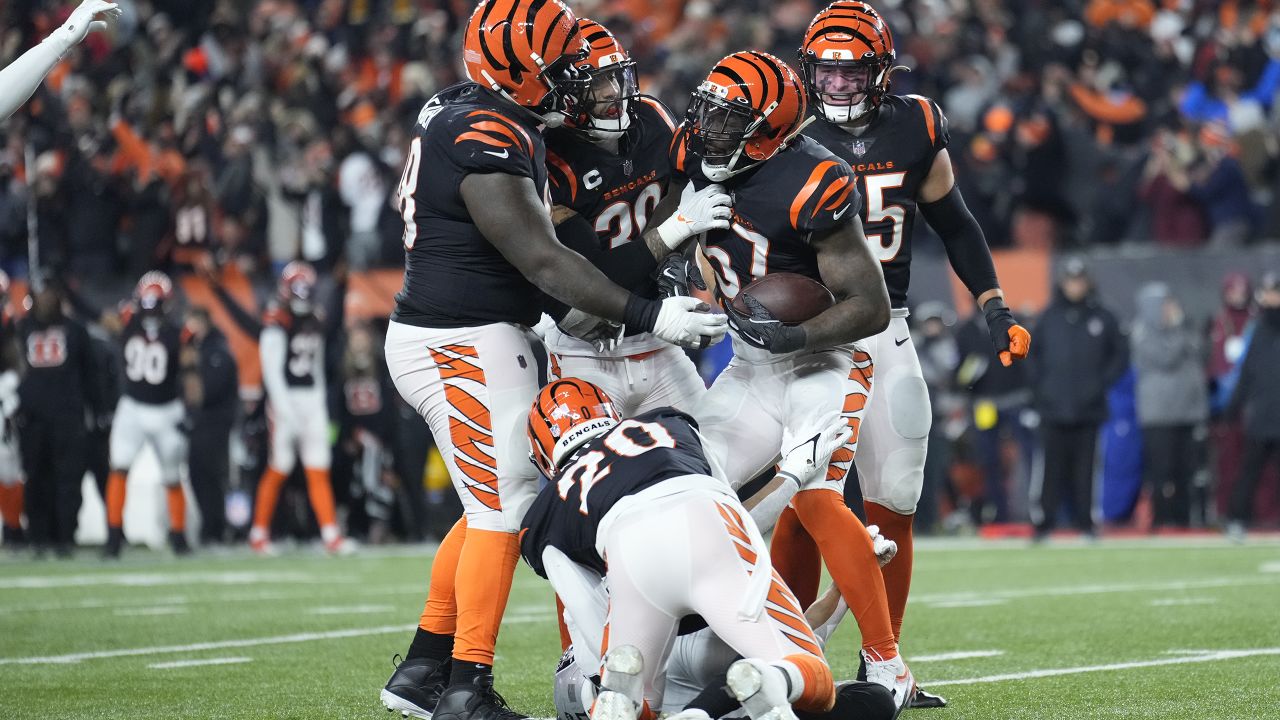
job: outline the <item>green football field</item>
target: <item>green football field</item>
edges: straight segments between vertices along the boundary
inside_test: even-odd
[[[266,560],[238,553],[178,560],[163,554],[133,549],[122,562],[105,566],[87,549],[74,561],[0,560],[0,718],[387,718],[377,694],[392,670],[391,657],[406,648],[421,608],[431,549],[404,547],[333,560],[307,548]],[[1240,547],[1210,539],[1064,543],[1045,547],[965,541],[920,541],[903,652],[923,685],[951,700],[946,710],[912,710],[906,718],[1083,718],[1280,718],[1280,542],[1258,540]],[[559,651],[549,586],[521,566],[498,647],[498,688],[516,708],[536,716],[551,716],[551,676]],[[856,628],[847,620],[827,652],[838,678],[855,671]]]

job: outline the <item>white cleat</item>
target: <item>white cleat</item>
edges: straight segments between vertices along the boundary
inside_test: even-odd
[[[602,692],[607,691],[620,694],[630,699],[637,709],[644,703],[644,680],[643,675],[644,661],[639,649],[631,645],[622,645],[609,649],[605,656],[600,684]]]
[[[677,713],[665,716],[665,720],[712,720],[706,711],[698,708],[689,708],[681,711]]]
[[[863,650],[863,657],[866,664],[866,680],[883,686],[890,690],[899,712],[909,705],[914,685],[914,680],[911,672],[900,655],[892,659],[879,661],[874,660]]]
[[[326,553],[332,556],[349,556],[354,554],[358,551],[359,545],[357,541],[347,537],[341,536],[324,543]]]
[[[414,717],[423,720],[431,720],[432,712],[425,710],[412,702],[384,689],[380,693],[381,702],[389,712],[397,713],[404,718]]]
[[[730,690],[746,711],[752,720],[797,720],[788,698],[788,685],[786,677],[781,669],[762,661],[754,659],[741,659],[732,664],[727,672],[727,683]]]
[[[638,709],[635,703],[628,697],[622,693],[608,690],[601,690],[597,696],[591,708],[590,715],[591,720],[637,720],[638,714]]]

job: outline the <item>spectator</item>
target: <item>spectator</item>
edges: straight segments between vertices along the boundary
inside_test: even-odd
[[[1273,458],[1280,460],[1280,372],[1276,372],[1280,365],[1280,273],[1270,272],[1263,278],[1257,296],[1259,316],[1252,332],[1228,410],[1232,414],[1242,412],[1245,436],[1244,451],[1239,475],[1232,493],[1227,534],[1235,538],[1242,537],[1251,515],[1251,505],[1258,482],[1269,460]]]
[[[1194,150],[1186,139],[1168,128],[1159,128],[1153,141],[1139,190],[1139,199],[1147,208],[1151,221],[1151,237],[1157,244],[1167,247],[1191,247],[1203,244],[1208,237],[1204,211],[1199,202],[1189,194],[1190,183],[1186,170],[1191,163]]]
[[[1239,473],[1239,462],[1243,452],[1244,442],[1243,429],[1238,419],[1226,415],[1223,411],[1231,396],[1238,376],[1237,369],[1244,353],[1246,333],[1254,317],[1253,291],[1248,276],[1241,272],[1231,272],[1224,277],[1222,287],[1222,307],[1212,319],[1209,330],[1208,380],[1212,389],[1211,403],[1210,448],[1214,478],[1218,491],[1218,510],[1223,517],[1227,514],[1230,492]]]
[[[1137,412],[1143,440],[1143,482],[1154,505],[1153,526],[1187,527],[1190,522],[1190,484],[1198,462],[1194,430],[1208,417],[1208,400],[1204,374],[1205,360],[1199,335],[1185,316],[1181,305],[1164,283],[1149,283],[1140,290],[1137,297],[1138,316],[1130,336],[1130,346],[1137,379]]]
[[[1221,247],[1238,246],[1252,235],[1256,218],[1256,211],[1250,199],[1249,190],[1241,165],[1235,156],[1236,147],[1224,125],[1217,124],[1203,126],[1199,135],[1199,146],[1202,162],[1192,173],[1188,192],[1207,211],[1210,233],[1210,244]]]
[[[1036,407],[1039,413],[1043,451],[1043,474],[1038,494],[1038,516],[1034,536],[1043,540],[1054,527],[1064,494],[1070,504],[1075,527],[1090,537],[1095,534],[1092,512],[1096,442],[1100,426],[1107,416],[1106,394],[1109,387],[1124,373],[1128,363],[1127,347],[1112,313],[1100,304],[1092,292],[1092,282],[1082,260],[1074,258],[1067,260],[1053,300],[1035,325],[1036,349],[1028,364]]]
[[[237,365],[223,334],[211,321],[209,313],[205,308],[195,307],[188,312],[185,327],[190,342],[183,351],[196,353],[198,373],[188,373],[183,380],[183,392],[190,416],[190,436],[188,448],[190,484],[201,515],[200,543],[205,544],[221,543],[227,539],[225,511],[230,465],[230,438],[239,405]]]

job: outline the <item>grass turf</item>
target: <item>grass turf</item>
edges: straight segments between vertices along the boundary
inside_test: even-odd
[[[105,565],[86,549],[73,561],[0,560],[0,718],[386,718],[377,693],[391,672],[391,655],[405,650],[421,607],[431,555],[428,548],[395,548],[335,560],[305,549],[267,560],[238,553],[179,559],[135,549],[121,562]],[[918,543],[914,584],[903,649],[921,684],[951,700],[946,710],[913,711],[905,717],[957,720],[972,718],[1197,718],[1280,718],[1280,543],[1260,540],[1241,547],[1210,540],[1109,542],[1044,546],[948,541]],[[497,653],[498,688],[517,709],[542,717],[552,715],[551,675],[559,653],[550,588],[522,565],[517,575]],[[827,651],[837,678],[855,671],[856,626],[847,619]],[[168,667],[154,665],[213,659],[226,664]],[[1079,668],[1125,663],[1136,667],[1080,673]],[[956,659],[929,656],[980,651],[1000,654]],[[1048,670],[1071,670],[1036,678],[1024,674]],[[1218,651],[1251,651],[1240,656],[1206,655]]]

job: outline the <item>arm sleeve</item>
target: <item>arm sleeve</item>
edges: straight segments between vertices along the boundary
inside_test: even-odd
[[[956,274],[975,298],[987,291],[1000,287],[990,251],[981,228],[966,206],[958,186],[953,186],[950,192],[936,202],[919,204],[921,212],[928,223],[941,237],[951,265]]]
[[[48,74],[70,47],[65,40],[50,37],[29,50],[12,63],[0,71],[0,120],[7,118],[29,99]]]
[[[283,329],[275,326],[270,326],[261,331],[259,346],[264,388],[274,408],[281,410],[285,405],[284,400],[287,389],[285,374],[285,364],[287,357],[287,337]]]
[[[244,309],[220,284],[211,283],[216,297],[239,327],[247,334],[253,337],[259,337],[263,332],[264,328],[261,322]]]

